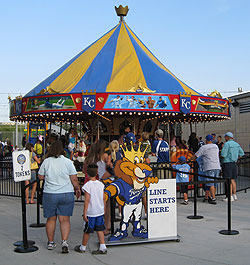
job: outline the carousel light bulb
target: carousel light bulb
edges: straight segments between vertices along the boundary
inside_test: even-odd
[[[114,115],[114,112],[111,112],[111,115]]]
[[[88,115],[91,115],[91,112],[89,112]]]
[[[129,115],[132,115],[132,112],[129,112]]]

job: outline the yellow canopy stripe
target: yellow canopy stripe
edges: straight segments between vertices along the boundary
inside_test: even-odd
[[[124,22],[122,22],[118,39],[117,44],[114,60],[112,72],[111,77],[106,90],[108,92],[126,92],[133,87],[140,85],[144,87],[147,87],[143,72],[142,71],[141,66],[135,51],[128,34],[125,27]]]

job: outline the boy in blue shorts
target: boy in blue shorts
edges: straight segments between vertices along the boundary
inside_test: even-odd
[[[87,166],[87,174],[90,179],[82,188],[85,194],[85,198],[83,214],[83,218],[86,223],[85,226],[82,242],[82,244],[75,247],[76,252],[84,253],[86,250],[87,243],[89,239],[90,233],[96,231],[98,236],[100,245],[99,249],[92,251],[92,254],[107,254],[107,249],[105,244],[104,235],[105,226],[104,223],[105,201],[104,196],[104,184],[96,179],[98,167],[96,164],[91,164]]]
[[[188,173],[190,170],[190,166],[187,164],[186,159],[184,156],[180,156],[182,157],[179,157],[178,162],[174,165],[172,166],[174,170],[175,169],[183,172],[187,172],[187,173],[176,172],[176,183],[188,183],[184,185],[184,184],[180,186],[180,190],[184,197],[184,201],[180,203],[184,205],[188,205],[188,189],[189,175]]]

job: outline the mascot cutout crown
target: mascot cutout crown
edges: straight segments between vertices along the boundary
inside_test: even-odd
[[[151,183],[158,183],[158,178],[149,176],[152,171],[151,167],[145,163],[145,155],[147,148],[143,151],[141,151],[141,142],[138,146],[134,147],[131,141],[131,145],[124,145],[124,147],[120,146],[123,152],[123,157],[121,160],[117,160],[114,169],[114,173],[117,179],[108,186],[105,190],[106,201],[111,197],[115,196],[118,204],[122,206],[122,216],[120,225],[120,229],[117,229],[115,233],[109,237],[109,241],[115,241],[120,240],[128,236],[128,229],[129,221],[132,221],[133,227],[132,235],[135,237],[144,238],[148,238],[148,234],[146,229],[141,225],[142,197],[144,193]]]

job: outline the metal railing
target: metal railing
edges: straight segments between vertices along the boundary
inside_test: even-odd
[[[21,197],[21,187],[20,183],[15,183],[13,177],[13,166],[11,160],[4,160],[0,162],[0,195],[6,196]],[[246,190],[250,188],[250,156],[245,156],[239,161],[238,166],[238,177],[236,181],[237,183],[237,191]],[[151,165],[153,171],[153,175],[164,179],[168,178],[172,178],[172,174],[169,170],[170,164],[165,163],[161,164],[153,163]],[[225,194],[225,184],[220,182],[219,181],[216,191],[217,196]],[[202,185],[198,185],[197,197],[203,197],[205,194],[202,188]],[[188,194],[189,198],[194,198],[194,190],[193,185],[189,185],[189,189]],[[180,192],[179,188],[177,188],[177,198],[182,198],[182,194]],[[76,201],[84,201],[83,195]],[[192,181],[191,177],[189,181]],[[81,181],[81,185],[84,183]]]

